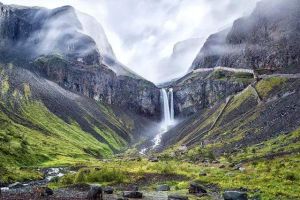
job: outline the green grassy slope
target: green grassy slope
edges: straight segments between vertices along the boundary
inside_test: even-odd
[[[207,176],[192,176],[197,180],[206,184],[214,184],[222,190],[230,189],[247,188],[250,196],[260,199],[300,199],[299,155],[300,151],[300,94],[299,89],[300,83],[300,79],[290,79],[277,77],[261,80],[252,87],[250,86],[240,93],[234,96],[228,103],[226,108],[213,129],[208,131],[202,127],[207,126],[207,122],[215,120],[216,116],[224,106],[225,102],[220,103],[213,108],[205,110],[179,124],[178,128],[172,130],[164,135],[164,143],[170,146],[161,153],[161,158],[175,159],[182,162],[182,160],[197,164],[198,168],[202,171],[206,172]],[[189,149],[187,152],[183,153],[177,148],[181,145],[188,145]],[[233,169],[238,163],[243,170]],[[212,164],[210,161],[217,159],[220,163]]]
[[[132,137],[132,133],[127,124],[134,126],[134,122],[127,118],[126,120],[118,118],[114,113],[107,105],[101,104],[64,90],[58,86],[25,70],[2,64],[0,68],[0,153],[1,160],[0,173],[6,174],[4,181],[9,181],[21,178],[25,175],[30,175],[30,173],[9,173],[17,170],[21,167],[52,166],[58,166],[67,165],[84,162],[93,162],[100,158],[108,157],[126,148]]]

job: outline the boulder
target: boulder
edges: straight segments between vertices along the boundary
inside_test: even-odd
[[[194,183],[190,183],[189,189],[189,193],[194,194],[206,194],[207,192],[207,191],[203,185],[196,183],[192,182]]]
[[[156,157],[152,157],[148,159],[148,161],[153,162],[159,162],[159,159]]]
[[[219,168],[222,169],[226,167],[225,165],[220,165]]]
[[[178,195],[174,194],[176,195],[170,195],[168,196],[168,200],[186,200],[190,199],[186,196]]]
[[[88,193],[87,198],[89,200],[103,200],[102,189],[100,186],[95,185],[91,186],[91,187]]]
[[[225,191],[223,195],[224,199],[225,200],[248,200],[248,197],[246,192],[236,191]]]
[[[205,171],[201,171],[199,174],[199,176],[207,176],[207,173]]]
[[[112,187],[108,187],[104,188],[104,193],[109,194],[113,194],[114,190],[114,188]]]
[[[15,189],[23,187],[24,185],[19,182],[14,182],[16,183],[11,184],[8,186],[10,190],[11,189]]]
[[[156,190],[159,191],[170,191],[170,186],[165,184],[166,185],[159,185]]]
[[[136,191],[124,191],[123,193],[123,197],[130,198],[137,198],[135,199],[143,198],[143,193]]]

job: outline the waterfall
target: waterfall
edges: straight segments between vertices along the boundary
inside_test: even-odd
[[[168,90],[163,88],[160,90],[161,98],[160,96],[161,101],[162,113],[162,127],[161,125],[162,130],[156,135],[152,141],[154,142],[154,146],[153,144],[152,149],[154,149],[160,145],[161,141],[162,135],[166,132],[175,124],[174,117],[174,106],[173,93],[173,89],[171,88]],[[140,151],[141,154],[145,154],[145,153],[147,150],[144,150],[144,149]]]
[[[173,93],[173,88],[171,88],[169,89],[170,99],[170,118],[172,125],[174,122],[174,108]]]
[[[167,90],[163,88],[161,90],[161,97],[162,103],[161,101],[163,113],[163,122],[162,124],[164,131],[167,131],[170,126],[174,123],[174,113],[173,90],[174,89],[170,88],[167,93]]]

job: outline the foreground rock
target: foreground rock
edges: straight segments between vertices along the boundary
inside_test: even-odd
[[[38,196],[42,197],[46,197],[50,196],[54,194],[53,190],[47,187],[38,187],[37,189],[36,187],[36,192]]]
[[[188,200],[189,198],[185,196],[177,195],[169,195],[168,198],[168,200]]]
[[[194,194],[207,194],[207,191],[203,185],[196,183],[195,184],[194,182],[190,184],[189,189],[189,193]]]
[[[91,187],[88,193],[87,198],[89,200],[102,200],[103,198],[102,192],[102,188],[99,186],[91,186]]]
[[[248,200],[248,198],[247,193],[238,191],[225,191],[223,195],[224,199],[225,200]]]
[[[159,186],[158,186],[156,190],[159,191],[170,191],[170,186],[166,185],[161,185]]]
[[[10,190],[11,189],[16,189],[24,187],[24,185],[19,182],[17,182],[12,184],[11,184],[8,186]]]
[[[115,189],[111,187],[108,187],[104,188],[104,193],[109,194],[113,194],[114,190]]]
[[[123,193],[123,197],[130,198],[137,198],[135,199],[143,198],[143,193],[136,191],[124,191]]]

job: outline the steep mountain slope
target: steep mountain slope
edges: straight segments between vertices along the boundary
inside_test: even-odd
[[[1,120],[1,154],[2,162],[8,166],[19,165],[17,166],[30,165],[45,164],[45,162],[54,162],[57,164],[66,164],[74,161],[79,162],[84,159],[103,158],[124,149],[128,144],[141,137],[140,133],[145,131],[148,125],[152,125],[150,121],[127,110],[123,110],[116,107],[112,108],[106,104],[98,102],[78,94],[67,91],[58,85],[25,69],[20,68],[11,64],[1,64],[1,73],[0,77],[1,93],[1,106],[0,110]]]
[[[208,39],[196,58],[193,63],[192,69],[207,68],[218,66],[226,66],[236,68],[269,69],[280,72],[289,73],[299,72],[299,60],[300,51],[299,47],[300,35],[300,2],[296,0],[291,0],[287,1],[281,0],[264,0],[257,4],[257,7],[249,17],[241,18],[235,21],[231,29],[212,35]]]
[[[159,90],[151,83],[136,76],[118,77],[106,66],[102,64],[103,56],[108,52],[99,52],[97,43],[89,36],[83,33],[82,25],[78,19],[74,8],[67,6],[62,7],[51,10],[42,8],[33,8],[13,6],[8,6],[1,4],[1,13],[0,33],[1,41],[0,48],[1,54],[0,59],[8,63],[13,61],[23,67],[41,73],[44,77],[49,78],[66,88],[97,100],[101,100],[109,104],[115,104],[120,106],[127,107],[141,114],[156,117],[159,112]],[[119,91],[131,94],[130,98],[123,98]],[[134,87],[126,87],[127,83]],[[104,39],[104,43],[108,42]],[[110,44],[103,44],[106,46]]]
[[[106,38],[98,38],[95,42],[93,33],[84,34],[88,28],[83,27],[74,8],[66,6],[50,10],[37,7],[32,8],[19,6],[9,6],[0,4],[0,72],[1,104],[0,108],[1,128],[1,147],[0,151],[2,164],[7,167],[46,165],[61,165],[84,161],[93,160],[110,156],[125,149],[131,144],[151,135],[155,132],[156,122],[160,112],[159,99],[159,91],[155,85],[139,77],[123,76],[118,76],[107,66],[102,63],[104,55],[113,54]],[[102,30],[99,34],[104,34]]]
[[[211,150],[217,155],[224,153],[230,153],[242,151],[253,145],[262,144],[263,147],[269,141],[274,140],[278,137],[292,137],[293,131],[300,127],[299,114],[300,105],[298,100],[300,96],[299,87],[300,82],[299,79],[293,79],[276,77],[261,80],[253,86],[250,86],[237,95],[230,96],[227,100],[216,105],[213,108],[204,110],[188,119],[183,122],[163,136],[164,145],[185,145],[189,147],[195,147],[200,145]],[[295,138],[295,140],[291,140],[287,145],[299,145],[299,140]],[[282,148],[289,148],[283,145]],[[271,152],[276,149],[270,149]],[[300,149],[294,149],[298,152]]]

